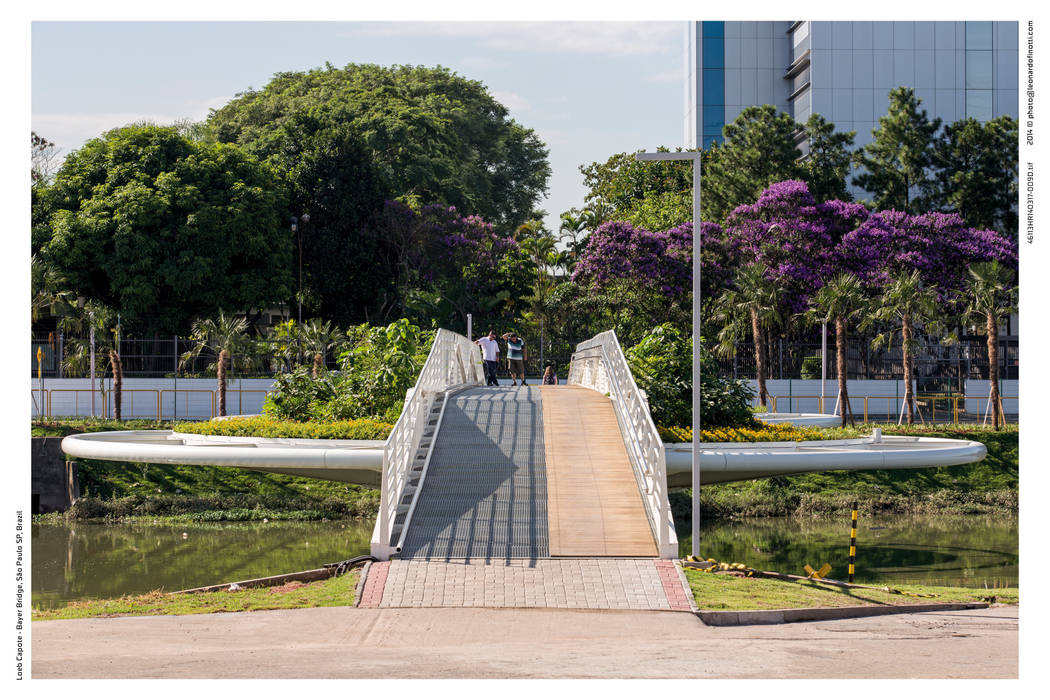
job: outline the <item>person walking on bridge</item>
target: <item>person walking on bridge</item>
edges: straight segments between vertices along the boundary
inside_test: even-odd
[[[526,383],[525,378],[524,362],[527,360],[527,351],[525,348],[525,341],[513,331],[502,335],[503,339],[507,342],[508,353],[507,354],[509,368],[512,378],[512,386],[516,386],[519,375],[523,387]]]
[[[497,386],[498,382],[496,374],[498,367],[499,353],[500,351],[495,330],[490,330],[487,335],[473,341],[482,348],[483,360],[487,386]]]

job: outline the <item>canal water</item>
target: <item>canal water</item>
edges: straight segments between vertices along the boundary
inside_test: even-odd
[[[886,516],[882,517],[861,517],[858,522],[854,580],[859,583],[912,584],[988,588],[1018,585],[1018,524],[1016,516]],[[759,518],[702,524],[700,555],[729,563],[740,562],[757,569],[805,576],[805,564],[819,570],[826,562],[833,567],[827,577],[844,580],[848,577],[848,561],[851,523],[848,517],[840,520],[801,520],[789,518]],[[679,533],[679,550],[682,557],[692,553],[688,523],[683,523],[685,531]]]
[[[115,597],[160,589],[170,591],[305,570],[368,553],[373,523],[331,521],[300,523],[277,522],[263,523],[152,524],[123,525],[83,523],[32,525],[32,601],[35,608],[51,608],[74,600]],[[856,582],[890,584],[920,583],[974,587],[1017,586],[1018,574],[1018,519],[998,516],[897,517],[861,519],[858,528]],[[832,564],[831,578],[846,578],[850,522],[765,518],[703,524],[701,554],[728,562],[740,562],[759,569],[804,575],[803,565]],[[686,522],[679,549],[683,557],[691,551]]]

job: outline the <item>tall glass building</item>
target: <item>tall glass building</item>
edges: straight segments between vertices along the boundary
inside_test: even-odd
[[[946,124],[969,117],[984,121],[1003,115],[1018,117],[1018,22],[920,21],[705,21],[686,24],[685,144],[692,148],[722,140],[722,128],[748,106],[770,104],[802,123],[813,113],[821,114],[841,131],[855,131],[857,148],[872,141],[871,131],[888,109],[888,92],[899,85],[914,89],[930,119],[939,116]]]

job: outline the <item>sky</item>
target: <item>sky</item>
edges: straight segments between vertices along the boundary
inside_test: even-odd
[[[683,22],[49,22],[32,23],[31,48],[32,129],[58,145],[62,157],[109,129],[145,119],[164,125],[179,120],[201,120],[240,92],[264,87],[275,73],[354,63],[442,65],[465,77],[481,81],[517,122],[534,130],[548,148],[551,171],[548,196],[539,203],[549,229],[557,231],[559,214],[573,207],[583,207],[586,190],[579,167],[625,151],[683,146]]]

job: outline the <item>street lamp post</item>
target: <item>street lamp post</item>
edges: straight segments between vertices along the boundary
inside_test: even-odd
[[[309,214],[303,214],[301,217],[291,216],[291,230],[297,235],[298,259],[298,292],[297,296],[298,308],[298,322],[301,326],[302,320],[302,234],[300,224],[305,224],[309,223],[310,218]]]
[[[701,405],[700,382],[700,366],[701,298],[701,262],[700,213],[701,161],[702,153],[698,151],[687,151],[683,152],[639,152],[634,155],[638,161],[664,161],[668,160],[693,161],[693,192],[692,196],[693,232],[693,307],[692,311],[693,331],[692,376],[692,538],[691,552],[694,557],[699,557],[700,501],[700,453],[699,442]]]

